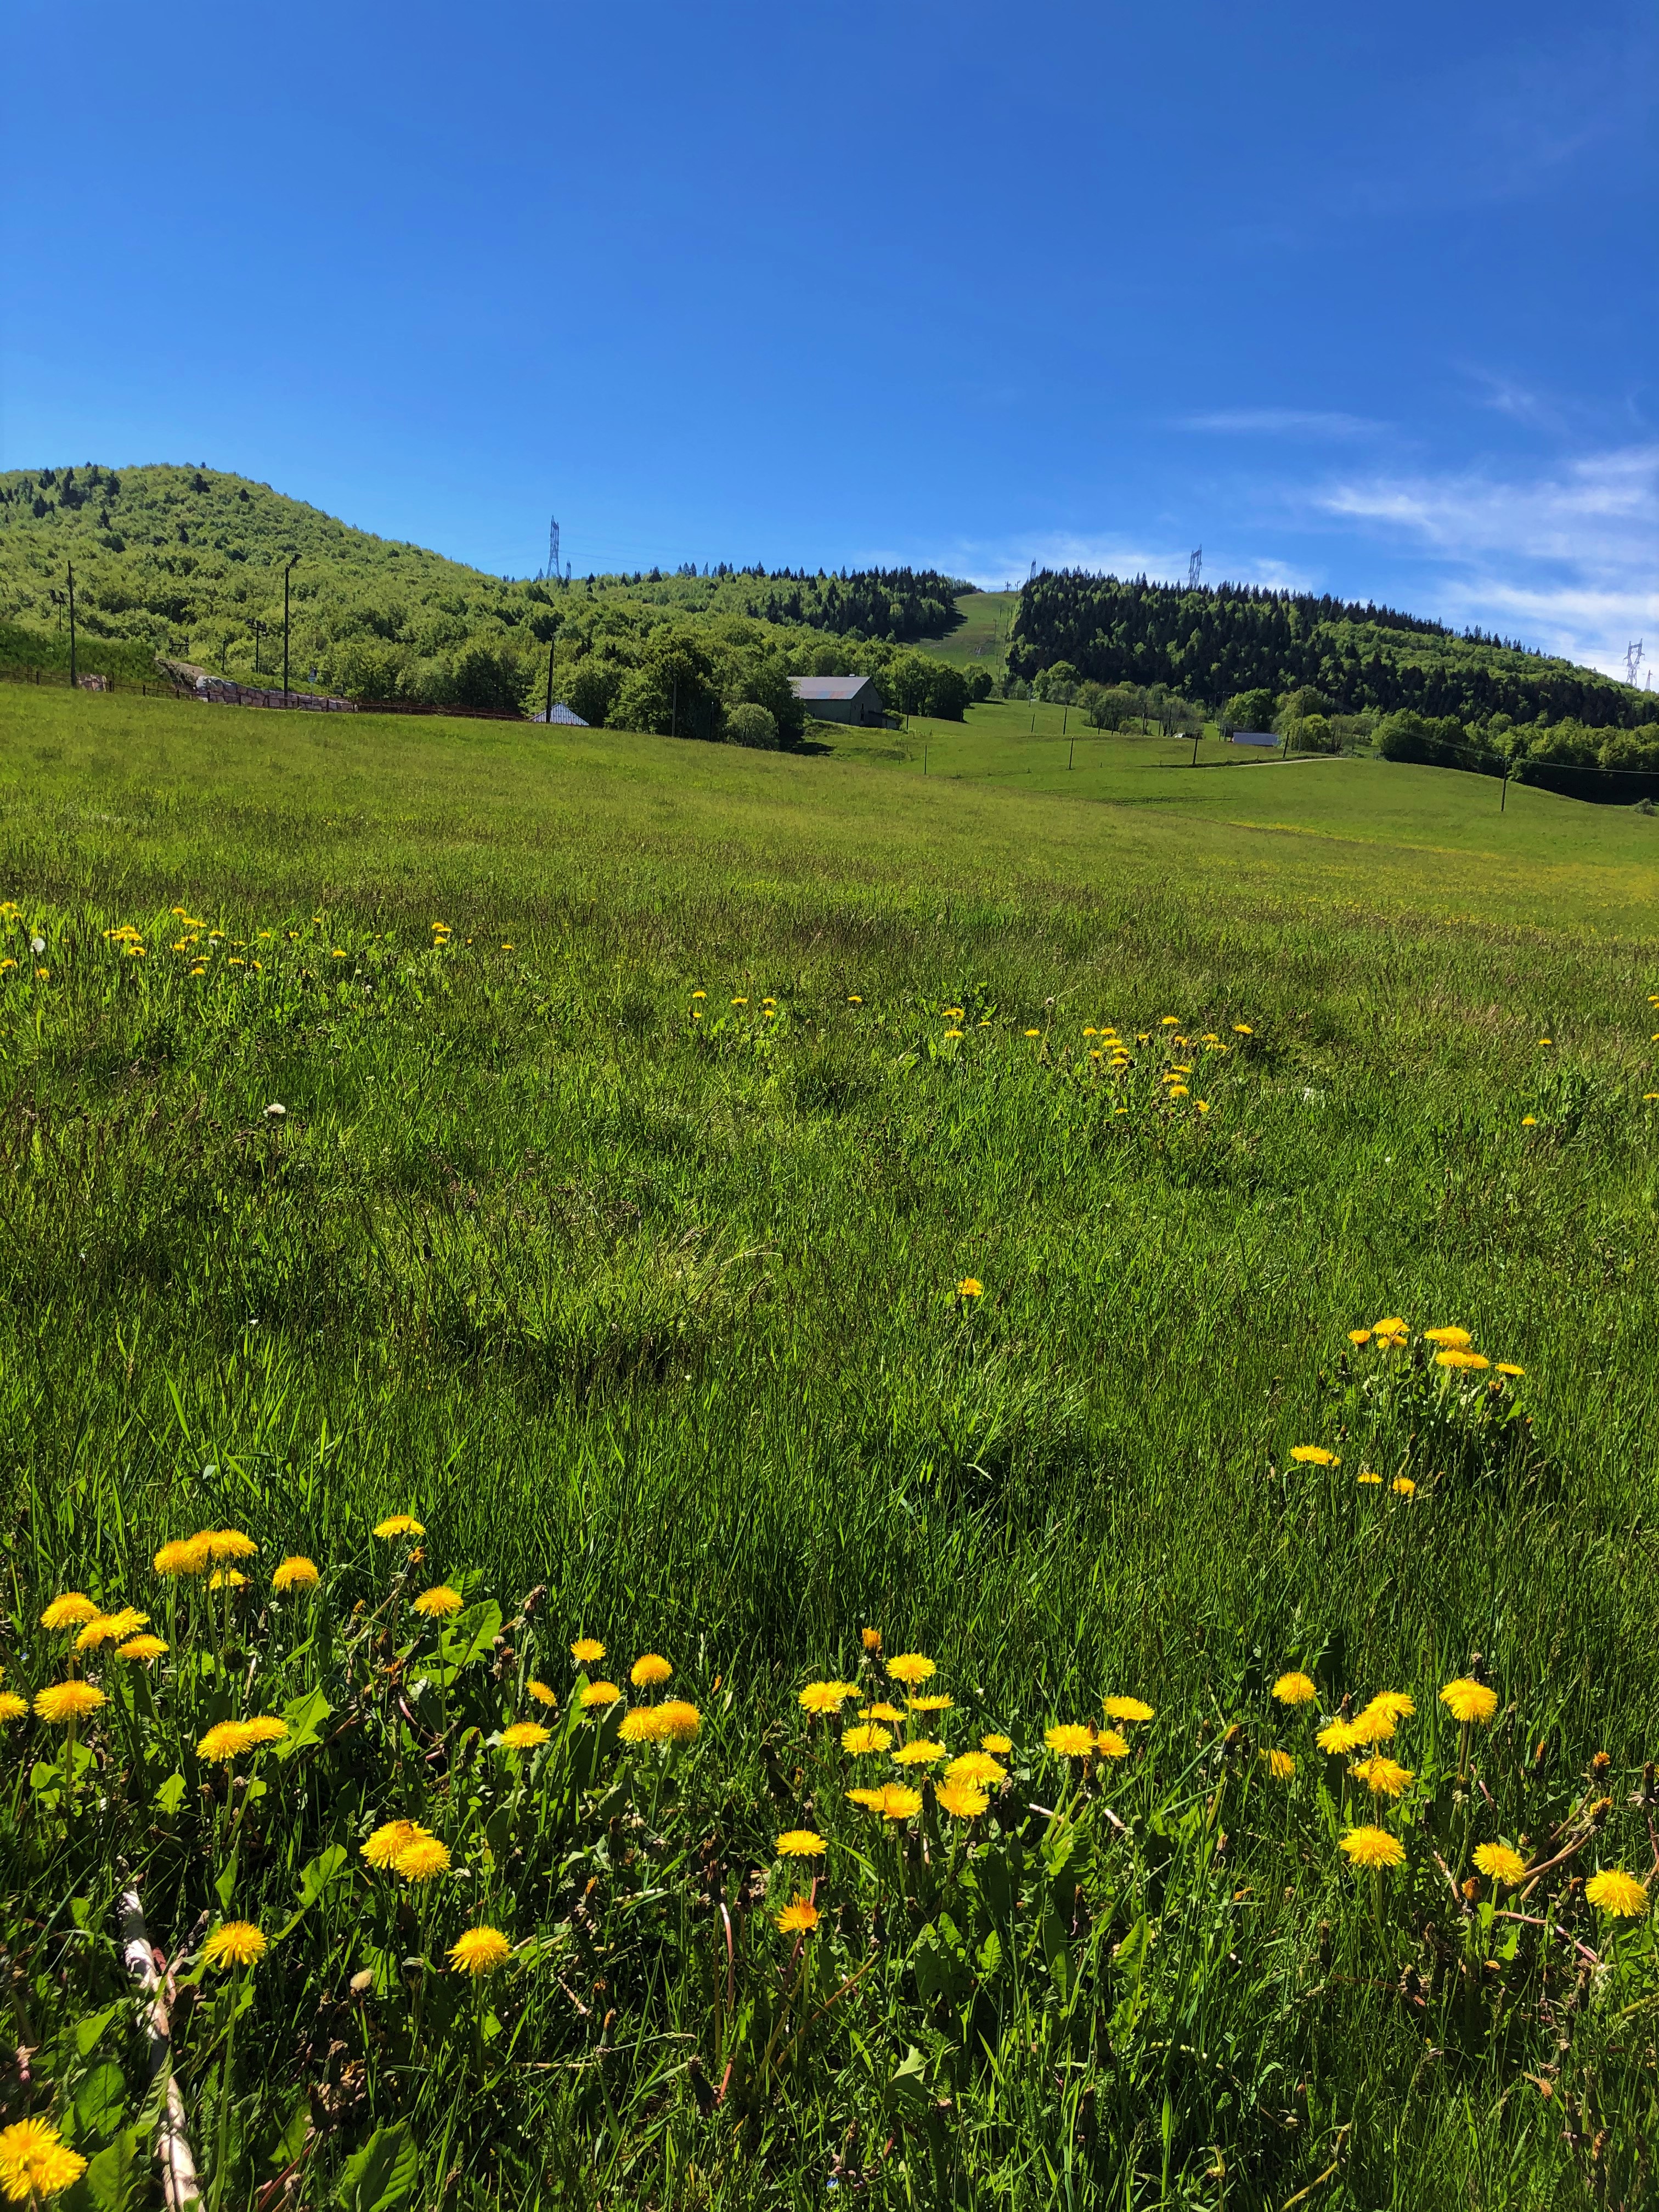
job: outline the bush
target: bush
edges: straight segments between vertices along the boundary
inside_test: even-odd
[[[1273,693],[1265,689],[1257,688],[1241,691],[1229,698],[1223,717],[1224,723],[1231,728],[1265,732],[1270,728],[1275,711],[1275,702]]]
[[[779,743],[778,726],[775,717],[766,708],[752,702],[743,701],[727,708],[726,718],[726,732],[728,741],[738,744],[763,749],[777,749]]]
[[[461,653],[453,665],[452,682],[452,702],[464,707],[503,713],[522,714],[532,673],[512,653],[475,645]]]

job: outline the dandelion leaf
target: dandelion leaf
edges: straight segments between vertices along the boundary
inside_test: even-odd
[[[337,2202],[342,2212],[399,2212],[412,2198],[418,2178],[419,2158],[415,2139],[406,2121],[377,2129],[362,2148],[345,2162]]]

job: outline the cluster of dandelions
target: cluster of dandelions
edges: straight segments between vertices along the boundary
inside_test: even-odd
[[[1371,1800],[1372,1819],[1351,1818],[1338,1844],[1351,1866],[1378,1874],[1404,1865],[1408,1853],[1402,1836],[1383,1824],[1388,1808],[1400,1809],[1419,1776],[1392,1753],[1400,1728],[1416,1716],[1416,1700],[1409,1692],[1385,1688],[1355,1710],[1350,1699],[1317,1727],[1313,1742],[1328,1760],[1345,1765],[1339,1796],[1346,1807],[1352,1805],[1354,1784]],[[1472,1676],[1460,1676],[1443,1686],[1438,1701],[1458,1728],[1458,1772],[1468,1771],[1472,1734],[1492,1724],[1498,1711],[1498,1693],[1491,1684]],[[1495,1887],[1522,1888],[1547,1869],[1544,1861],[1530,1861],[1509,1841],[1500,1837],[1480,1843],[1473,1849],[1473,1863]],[[1644,1915],[1649,1895],[1644,1883],[1621,1868],[1602,1869],[1585,1886],[1588,1900],[1612,1918]],[[1282,1674],[1272,1686],[1272,1698],[1291,1714],[1313,1714],[1320,1695],[1313,1677],[1298,1668]],[[1289,1784],[1298,1771],[1295,1754],[1277,1747],[1263,1748],[1259,1755],[1271,1779]]]
[[[1487,1374],[1508,1382],[1523,1378],[1526,1370],[1512,1362],[1493,1360],[1476,1350],[1472,1332],[1460,1326],[1448,1325],[1424,1329],[1420,1339],[1435,1366],[1449,1376]],[[1368,1326],[1350,1329],[1347,1340],[1356,1349],[1384,1358],[1407,1351],[1413,1336],[1407,1322],[1399,1316],[1389,1316]]]

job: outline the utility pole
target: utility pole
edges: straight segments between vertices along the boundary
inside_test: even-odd
[[[71,688],[76,688],[77,680],[76,647],[73,569],[70,562],[67,566],[69,622],[70,627],[70,673]]]
[[[673,681],[673,689],[671,720],[671,736],[678,738],[678,673],[676,672]]]
[[[254,650],[254,671],[256,674],[261,672],[260,651],[260,642],[262,626],[258,618],[254,618],[252,623]]]
[[[1069,740],[1068,746],[1068,772],[1072,771],[1074,763],[1074,754],[1075,740]],[[1064,728],[1062,734],[1066,734]]]
[[[1199,744],[1202,734],[1202,723],[1194,726],[1193,753],[1191,764],[1194,769],[1196,765]]]
[[[553,684],[555,646],[553,641],[550,640],[548,667],[547,674],[545,720],[548,726],[551,726],[551,712],[553,702]]]
[[[1506,811],[1507,785],[1510,776],[1510,762],[1506,759],[1504,763],[1500,802],[1500,815]]]
[[[283,679],[283,704],[286,708],[289,703],[289,579],[292,568],[299,557],[297,554],[290,559],[283,572],[284,599]]]

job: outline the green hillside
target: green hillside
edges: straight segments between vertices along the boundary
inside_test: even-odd
[[[92,2166],[60,2212],[157,2204],[150,2060],[111,1905],[131,1885],[178,1980],[171,2064],[208,2204],[389,2212],[775,2212],[828,2203],[1200,2212],[1556,2212],[1652,2202],[1654,1720],[1651,1352],[1659,1322],[1659,823],[1412,764],[1313,758],[1193,772],[1164,738],[1060,733],[1066,708],[998,701],[932,740],[965,765],[774,752],[500,721],[276,714],[0,685],[0,1369],[9,1593],[0,1613],[0,1915],[18,2043]]]

